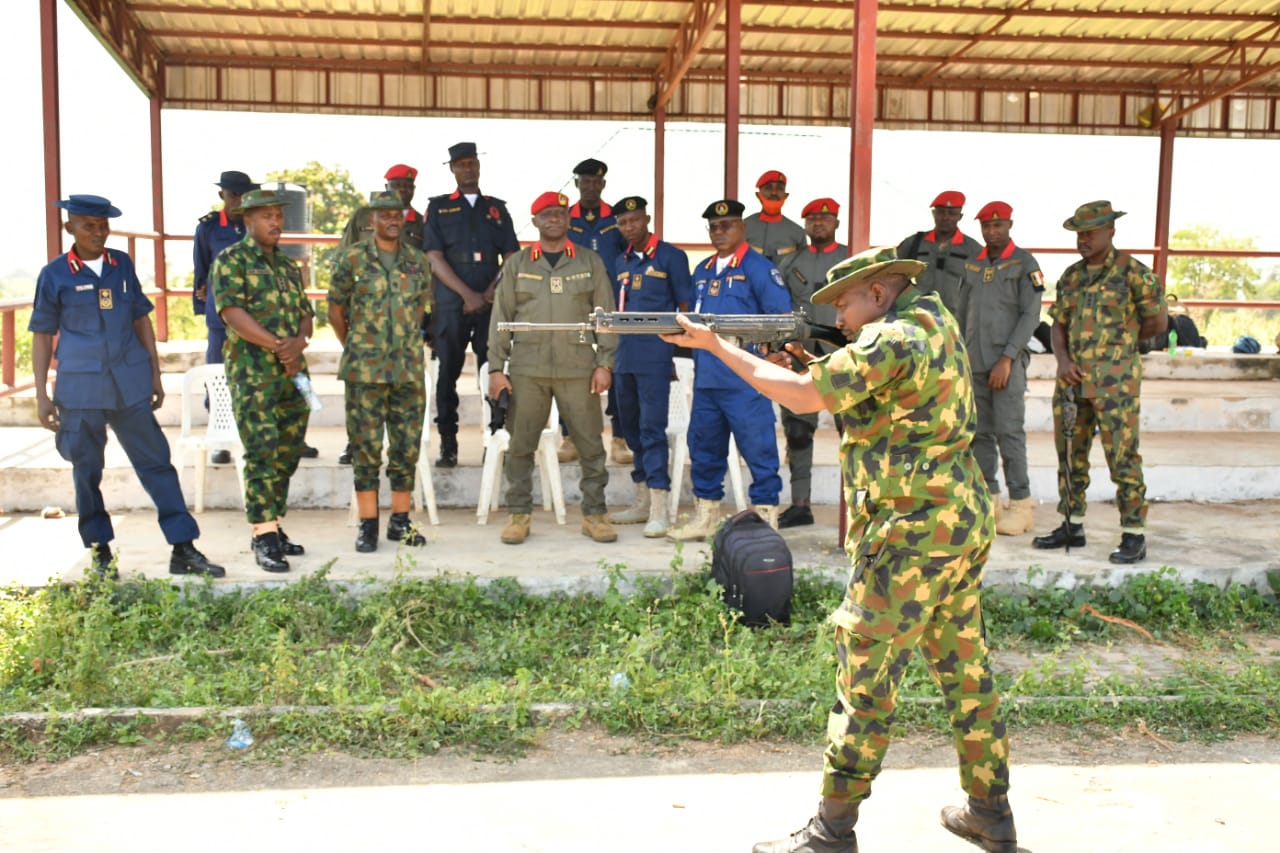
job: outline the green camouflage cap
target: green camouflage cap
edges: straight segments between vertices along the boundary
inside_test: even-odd
[[[1122,211],[1114,211],[1111,202],[1104,200],[1099,200],[1084,204],[1077,208],[1073,217],[1064,221],[1063,225],[1064,229],[1075,232],[1081,232],[1088,231],[1108,225],[1118,218],[1126,214]]]
[[[384,191],[370,193],[370,200],[366,208],[373,210],[388,210],[392,209],[403,210],[405,206],[398,192]]]
[[[810,297],[814,304],[831,304],[851,286],[857,283],[871,280],[879,275],[900,274],[912,279],[926,268],[926,263],[912,259],[899,259],[893,246],[868,249],[837,264],[827,273],[827,284]]]
[[[284,206],[286,202],[282,194],[274,190],[267,190],[259,189],[250,191],[242,195],[239,206],[232,211],[233,214],[240,214],[250,209],[274,206]]]

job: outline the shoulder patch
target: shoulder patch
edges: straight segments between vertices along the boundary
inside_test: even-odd
[[[205,223],[210,222],[214,220],[218,217],[218,211],[211,211],[198,218],[198,222]]]
[[[1029,273],[1028,276],[1035,290],[1040,291],[1044,289],[1044,277],[1042,272],[1038,270]]]
[[[775,285],[779,287],[785,287],[786,286],[778,270],[775,267],[770,269],[770,276]]]
[[[1150,287],[1155,287],[1158,283],[1158,278],[1151,270],[1145,270],[1142,275],[1142,279],[1145,284]]]

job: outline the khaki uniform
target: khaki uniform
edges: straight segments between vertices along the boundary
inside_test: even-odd
[[[585,322],[596,306],[615,311],[613,284],[599,255],[570,242],[553,268],[537,243],[520,251],[505,262],[496,290],[489,331],[488,360],[490,372],[506,372],[512,381],[512,396],[508,419],[511,439],[506,466],[509,510],[513,513],[531,512],[533,458],[542,430],[546,427],[552,398],[579,451],[583,515],[600,515],[606,512],[604,490],[607,483],[606,458],[601,436],[603,427],[599,397],[590,393],[590,376],[596,367],[613,368],[617,336],[587,336],[583,341],[577,332],[532,332],[515,334],[497,330],[497,323],[509,321],[550,322]]]
[[[246,516],[252,525],[285,517],[290,479],[298,466],[310,412],[306,402],[273,352],[249,342],[228,325],[224,354],[225,368],[236,421],[244,447]],[[315,313],[306,295],[299,266],[278,248],[269,257],[248,234],[241,241],[223,250],[214,261],[209,276],[219,314],[234,306],[244,310],[263,327],[279,337],[297,337],[303,320]],[[307,370],[304,355],[301,370]]]
[[[1065,470],[1059,465],[1060,512],[1075,521],[1083,520],[1086,508],[1085,495],[1089,482],[1089,454],[1095,430],[1100,433],[1112,480],[1116,487],[1122,528],[1131,533],[1143,530],[1148,509],[1139,446],[1141,366],[1137,344],[1142,320],[1157,316],[1165,309],[1165,286],[1145,265],[1113,248],[1099,268],[1091,270],[1083,259],[1069,267],[1058,281],[1056,302],[1049,311],[1053,320],[1066,328],[1068,355],[1085,372],[1085,380],[1075,388],[1077,416],[1071,443],[1071,455]],[[1066,440],[1060,427],[1065,384],[1059,383],[1054,396],[1055,440],[1060,461],[1066,454]],[[1068,476],[1071,484],[1071,505],[1066,498]]]
[[[383,266],[376,243],[370,238],[339,255],[333,267],[329,301],[346,309],[348,332],[337,375],[345,382],[346,422],[356,492],[377,490],[385,429],[390,445],[386,474],[394,492],[413,490],[425,412],[425,361],[420,330],[421,318],[430,305],[430,267],[423,252],[401,242],[392,270]]]
[[[777,267],[788,257],[804,249],[808,243],[807,234],[802,226],[784,216],[775,222],[765,221],[758,212],[744,219],[746,241],[756,252],[764,256]]]
[[[1040,320],[1043,277],[1034,256],[1010,242],[998,257],[989,257],[986,247],[975,260],[965,264],[960,322],[973,375],[978,422],[973,449],[992,495],[1001,494],[999,472],[1002,459],[1010,500],[1022,500],[1030,497],[1025,431],[1025,401],[1029,352],[1026,347]],[[990,371],[1004,355],[1013,360],[1007,385],[997,392],[989,384]]]
[[[831,617],[836,626],[838,696],[829,718],[823,796],[855,803],[868,797],[888,746],[897,694],[911,654],[919,648],[946,701],[959,760],[962,787],[974,798],[1007,794],[1009,779],[1007,734],[988,661],[981,616],[980,581],[994,532],[991,501],[970,448],[976,420],[969,364],[955,322],[936,294],[920,294],[908,287],[881,321],[866,325],[855,342],[809,366],[826,408],[846,420],[840,454],[850,533],[845,546],[852,559],[852,573],[844,601]]]

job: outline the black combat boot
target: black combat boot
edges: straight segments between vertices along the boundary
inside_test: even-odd
[[[117,567],[114,563],[114,559],[108,543],[96,543],[91,546],[91,569],[99,576],[107,580],[119,580],[119,575]]]
[[[989,853],[1017,853],[1016,829],[1007,796],[1001,795],[983,798],[969,797],[966,807],[945,806],[941,813],[941,824],[954,834],[971,842]]]
[[[343,465],[351,465],[352,463],[351,448],[349,443],[343,450],[338,457],[338,464]]]
[[[1060,526],[1047,535],[1035,537],[1032,542],[1034,548],[1041,549],[1056,549],[1066,547],[1085,547],[1086,539],[1083,529],[1083,524],[1064,521]]]
[[[377,550],[379,533],[378,528],[379,522],[378,517],[368,519],[360,519],[358,535],[355,546],[356,550],[361,553],[370,553]]]
[[[175,575],[203,575],[214,578],[220,578],[225,576],[225,569],[221,566],[211,562],[189,541],[173,545],[169,567],[169,573]]]
[[[807,505],[792,505],[778,517],[778,528],[782,529],[803,526],[813,525],[815,522],[811,507]]]
[[[282,528],[279,528],[278,533],[280,540],[283,553],[287,556],[300,556],[305,554],[305,548],[301,545],[296,543],[291,540]]]
[[[438,459],[435,464],[438,468],[453,468],[457,466],[458,458],[458,447],[456,434],[440,434],[440,454]]]
[[[386,534],[388,541],[402,542],[406,546],[420,547],[426,545],[426,539],[411,522],[407,512],[393,512],[390,517]]]
[[[805,826],[786,839],[755,844],[752,853],[857,853],[858,848],[856,834],[853,828],[858,818],[859,802],[851,803],[831,798],[824,798],[821,802],[816,816]]]
[[[1145,536],[1141,534],[1123,533],[1119,547],[1110,553],[1109,562],[1119,564],[1131,564],[1146,558]]]
[[[290,567],[285,557],[279,535],[276,531],[273,531],[252,537],[251,547],[258,565],[266,571],[275,573],[288,572]]]

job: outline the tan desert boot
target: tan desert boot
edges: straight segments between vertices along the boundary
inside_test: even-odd
[[[564,435],[557,451],[557,458],[560,463],[570,463],[578,460],[579,456],[577,448],[570,436]]]
[[[509,516],[508,522],[501,532],[501,541],[506,544],[518,545],[523,543],[530,533],[531,521],[531,513],[514,513]]]
[[[608,515],[608,520],[614,524],[634,524],[648,521],[650,517],[650,504],[649,489],[647,485],[639,482],[636,486],[636,495],[635,502],[628,508]]]
[[[669,526],[667,506],[670,494],[668,490],[653,489],[649,492],[650,502],[648,519],[642,534],[647,538],[660,538],[666,535]]]
[[[624,465],[628,465],[632,464],[634,460],[634,456],[623,438],[614,436],[612,440],[611,447],[610,458],[615,464]]]
[[[776,505],[754,505],[750,508],[762,517],[774,530],[778,530],[779,507]]]
[[[582,533],[597,542],[604,543],[615,542],[619,536],[603,514],[597,515],[583,515]]]
[[[997,520],[996,527],[996,533],[1003,535],[1019,535],[1029,532],[1033,527],[1033,509],[1035,505],[1035,499],[1029,497],[1024,499],[1011,500],[1007,509]]]
[[[720,501],[698,498],[696,501],[694,518],[682,526],[668,531],[666,538],[675,541],[688,541],[705,539],[713,535],[718,525],[720,518]]]

